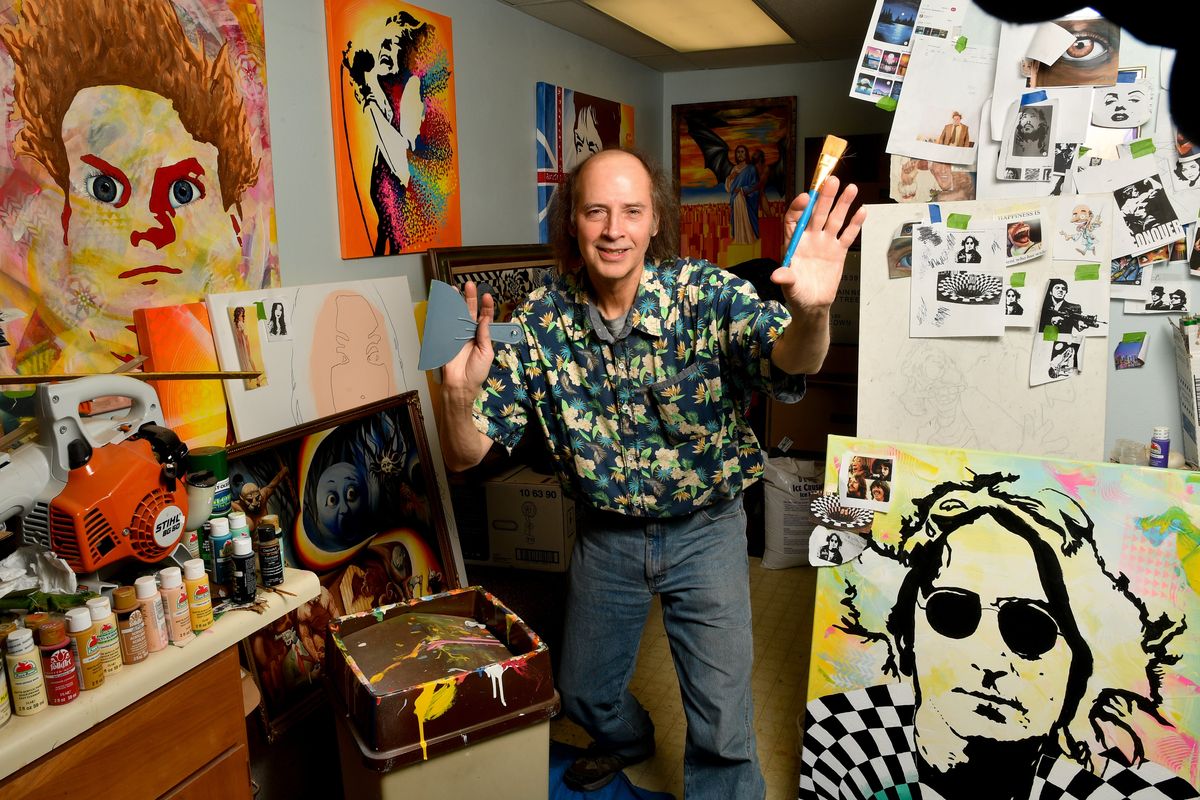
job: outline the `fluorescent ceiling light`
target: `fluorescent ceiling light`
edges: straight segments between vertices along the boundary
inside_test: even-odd
[[[589,5],[681,53],[767,45],[791,44],[794,40],[751,0],[583,0]]]

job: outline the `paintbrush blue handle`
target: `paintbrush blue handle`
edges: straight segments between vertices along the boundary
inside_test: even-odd
[[[791,238],[782,262],[782,266],[789,266],[794,255],[802,235],[810,219],[817,200],[817,190],[813,190],[808,193],[809,198],[809,202],[804,210]]]

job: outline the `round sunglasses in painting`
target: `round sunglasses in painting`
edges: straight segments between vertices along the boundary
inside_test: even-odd
[[[923,610],[932,629],[947,638],[962,639],[972,635],[978,627],[983,611],[995,612],[1001,637],[1007,646],[1019,656],[1027,660],[1036,660],[1052,649],[1061,633],[1058,624],[1044,605],[1038,601],[1022,598],[999,598],[996,606],[982,606],[980,596],[973,591],[957,588],[937,588],[918,600],[916,605]]]

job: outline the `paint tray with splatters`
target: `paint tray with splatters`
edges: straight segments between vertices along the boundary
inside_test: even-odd
[[[331,622],[327,633],[326,686],[335,704],[335,713],[344,713],[367,766],[382,772],[426,760],[482,740],[548,719],[557,709],[548,648],[526,624],[489,592],[475,586],[344,616]]]

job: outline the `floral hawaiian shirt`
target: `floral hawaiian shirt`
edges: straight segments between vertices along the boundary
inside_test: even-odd
[[[551,273],[512,318],[525,330],[525,342],[497,348],[491,373],[475,404],[475,425],[511,451],[531,420],[540,425],[552,452],[556,470],[568,492],[598,508],[641,517],[675,517],[732,497],[763,474],[763,456],[744,414],[753,390],[764,390],[785,403],[800,400],[806,387],[804,375],[787,375],[770,363],[771,350],[791,318],[782,304],[761,301],[752,286],[707,262],[684,259],[647,264],[623,333],[614,340],[588,296],[582,277]]]

